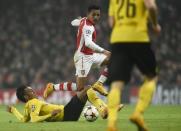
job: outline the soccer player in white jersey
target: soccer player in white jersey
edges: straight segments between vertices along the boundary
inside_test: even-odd
[[[63,82],[59,84],[57,84],[49,83],[46,88],[44,92],[44,96],[45,98],[51,93],[55,90],[64,90],[75,91],[79,91],[83,89],[87,81],[87,75],[88,75],[90,71],[92,66],[98,66],[96,67],[107,65],[111,54],[109,51],[101,47],[95,43],[96,41],[96,34],[95,23],[96,25],[100,18],[100,7],[96,5],[92,5],[88,7],[87,17],[85,17],[81,19],[76,19],[71,22],[72,26],[77,26],[78,28],[77,37],[77,41],[76,45],[77,49],[74,56],[74,62],[76,70],[76,83],[68,82]],[[103,83],[106,81],[108,73],[107,70],[107,66],[102,73],[100,77],[96,83],[92,85],[92,88],[97,91],[101,94],[106,96],[108,94],[106,90],[104,88]]]

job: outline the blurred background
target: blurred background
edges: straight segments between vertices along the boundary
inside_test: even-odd
[[[75,70],[73,62],[73,56],[75,51],[76,37],[76,28],[70,26],[70,21],[79,16],[85,17],[88,5],[98,3],[101,7],[101,22],[96,26],[97,32],[97,43],[104,48],[109,49],[109,38],[110,30],[107,22],[108,6],[109,0],[0,0],[0,103],[7,104],[16,102],[15,89],[20,85],[24,84],[29,85],[36,89],[40,96],[42,91],[42,90],[48,82],[58,83],[64,81],[75,81]],[[159,75],[159,80],[157,89],[152,103],[159,104],[181,104],[181,16],[180,1],[176,0],[156,0],[159,7],[159,21],[162,27],[162,34],[158,37],[151,35],[152,42],[152,46],[155,52],[160,70]],[[138,86],[142,81],[139,70],[135,69],[129,85],[125,88],[124,92],[123,101],[126,103],[133,103],[137,100]],[[70,98],[71,94],[69,93],[59,93],[51,96],[51,101],[56,103],[65,102]],[[93,83],[98,79],[100,70],[98,68],[91,71],[89,78],[89,84]],[[61,95],[62,100],[56,98]]]

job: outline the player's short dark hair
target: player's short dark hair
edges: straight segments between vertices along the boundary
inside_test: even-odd
[[[101,10],[100,6],[96,5],[92,5],[88,6],[88,13],[92,11],[93,10]]]
[[[26,102],[26,100],[24,96],[25,94],[25,89],[28,87],[24,85],[19,86],[16,90],[16,95],[19,100],[23,102]]]

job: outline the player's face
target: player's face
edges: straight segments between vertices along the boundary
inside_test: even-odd
[[[88,19],[90,20],[95,24],[99,21],[100,17],[100,10],[91,10],[88,15]]]
[[[31,87],[27,87],[25,90],[25,97],[28,101],[29,100],[33,98],[37,98],[37,96],[35,92]]]

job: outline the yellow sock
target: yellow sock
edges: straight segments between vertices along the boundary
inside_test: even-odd
[[[139,93],[139,98],[136,106],[135,113],[143,113],[146,109],[150,103],[152,99],[153,94],[156,88],[156,80],[154,79],[152,80],[145,80],[145,81],[141,87]]]
[[[118,106],[120,103],[121,99],[120,86],[121,86],[119,82],[119,84],[115,83],[112,83],[111,85],[111,89],[109,94],[108,97],[108,115],[109,113],[108,118],[108,127],[116,127],[117,115],[117,110]]]
[[[89,90],[88,88],[87,94],[89,102],[91,103],[98,109],[99,113],[102,113],[103,109],[108,106],[103,102],[105,101],[103,101],[97,96],[95,91],[91,88]]]

